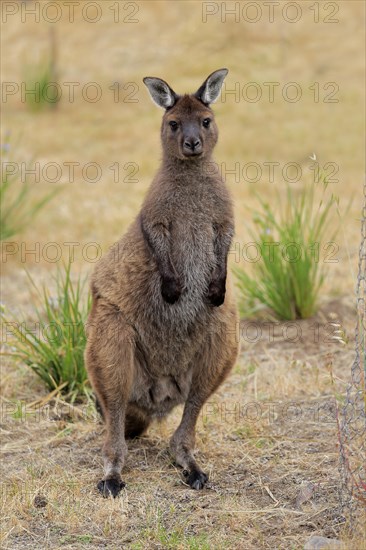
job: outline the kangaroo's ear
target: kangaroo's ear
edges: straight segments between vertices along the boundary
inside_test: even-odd
[[[216,101],[219,96],[223,83],[225,78],[228,73],[228,69],[225,68],[212,72],[194,95],[201,101],[206,105],[208,105]]]
[[[175,93],[165,81],[161,79],[153,77],[146,77],[142,80],[147,87],[150,93],[152,100],[160,107],[167,109],[171,108],[176,102],[179,96]]]

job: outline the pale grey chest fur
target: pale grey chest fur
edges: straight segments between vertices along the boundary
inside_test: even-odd
[[[214,247],[215,234],[214,229],[214,222],[220,220],[223,213],[222,205],[215,194],[215,188],[208,182],[204,180],[193,184],[181,187],[174,193],[170,192],[162,194],[162,208],[165,214],[164,203],[169,204],[168,212],[170,233],[171,253],[173,263],[182,279],[186,290],[194,301],[200,298],[206,290],[209,279],[216,262]]]
[[[206,220],[204,216],[198,214],[195,218],[192,216],[188,218],[182,217],[175,220],[172,225],[171,235],[172,249],[172,260],[184,285],[185,291],[194,300],[200,299],[206,290],[211,273],[215,265],[215,259],[213,247],[214,241],[214,230],[211,220]]]

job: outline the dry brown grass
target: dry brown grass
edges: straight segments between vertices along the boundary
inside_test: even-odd
[[[16,371],[18,388],[14,393],[14,379],[5,380],[5,390],[9,397],[3,400],[2,446],[3,512],[3,548],[10,548],[116,548],[127,546],[133,548],[220,548],[224,545],[239,549],[264,548],[301,548],[308,536],[314,533],[347,540],[343,548],[362,548],[362,540],[345,538],[343,518],[339,506],[340,485],[335,414],[335,399],[327,366],[330,360],[340,393],[344,391],[347,368],[352,358],[352,345],[328,342],[313,343],[306,336],[314,323],[324,324],[341,320],[345,331],[351,334],[354,324],[354,315],[349,303],[332,302],[317,318],[300,323],[304,339],[295,346],[283,341],[284,324],[276,324],[273,343],[265,337],[250,346],[243,340],[243,353],[231,376],[204,408],[198,423],[197,445],[199,458],[211,476],[208,488],[198,494],[183,484],[180,473],[172,463],[167,448],[168,439],[178,422],[182,410],[177,410],[164,423],[154,425],[146,436],[129,444],[130,450],[124,474],[127,487],[120,499],[105,501],[98,494],[95,486],[102,468],[100,452],[103,427],[83,405],[72,408],[53,400],[42,407],[31,408],[29,402],[42,391],[27,370]],[[22,414],[13,415],[15,394],[23,404]],[[37,507],[37,501],[45,498],[43,508]],[[9,365],[7,372],[14,372],[14,366]]]
[[[195,88],[210,71],[225,65],[230,69],[227,88],[250,81],[298,82],[303,88],[303,99],[294,105],[283,101],[251,103],[219,102],[215,109],[221,133],[215,157],[230,169],[237,162],[298,162],[309,178],[308,156],[315,151],[321,164],[332,161],[340,165],[339,182],[333,185],[343,208],[351,194],[355,197],[339,236],[338,264],[332,264],[322,298],[322,308],[317,318],[300,323],[303,339],[294,343],[283,337],[285,325],[275,325],[273,342],[268,340],[268,327],[258,322],[263,337],[254,343],[242,336],[242,354],[232,374],[204,410],[198,425],[198,455],[210,475],[210,486],[200,494],[187,489],[167,453],[168,438],[179,420],[179,409],[163,424],[153,426],[146,437],[131,443],[124,477],[128,488],[116,501],[101,499],[94,488],[101,471],[102,425],[91,418],[80,418],[77,410],[55,410],[54,400],[37,416],[28,405],[46,394],[35,376],[20,364],[3,362],[1,382],[3,412],[2,424],[2,548],[177,548],[300,549],[311,533],[345,539],[344,548],[360,550],[364,542],[345,533],[339,507],[338,449],[334,408],[335,400],[328,369],[331,362],[339,394],[344,391],[353,357],[353,297],[359,230],[360,197],[364,171],[363,115],[364,111],[364,2],[340,1],[339,24],[313,24],[309,8],[314,2],[301,2],[305,15],[297,25],[284,22],[221,23],[218,17],[203,25],[201,2],[140,2],[139,24],[114,24],[106,0],[101,21],[95,25],[81,22],[76,9],[76,23],[69,24],[64,16],[55,26],[59,42],[60,81],[98,82],[103,88],[103,99],[96,105],[83,101],[79,92],[74,103],[61,102],[56,112],[30,113],[16,96],[4,104],[2,133],[10,129],[14,136],[22,135],[17,160],[35,158],[40,162],[99,162],[104,174],[97,184],[86,183],[77,169],[75,183],[59,182],[62,191],[18,239],[31,248],[39,241],[41,248],[48,242],[77,242],[75,270],[89,271],[92,266],[81,257],[81,246],[94,240],[105,250],[126,228],[135,215],[159,161],[159,127],[161,113],[151,105],[141,79],[148,74],[164,77],[178,92]],[[2,80],[21,82],[23,61],[37,56],[47,46],[49,25],[11,18],[2,28]],[[2,264],[3,301],[11,308],[22,307],[30,318],[33,298],[26,285],[22,259],[19,255]],[[248,242],[247,208],[255,203],[248,183],[236,183],[230,174],[227,179],[236,205],[237,241]],[[314,82],[336,82],[339,86],[339,104],[314,103],[308,88]],[[138,83],[138,103],[114,103],[108,87],[115,81]],[[114,162],[139,164],[137,184],[115,183],[108,167]],[[348,345],[333,342],[321,332],[320,342],[314,342],[314,322],[320,326],[339,321],[349,337]],[[41,257],[39,262],[29,255],[26,263],[36,280],[48,280],[55,266]],[[270,199],[282,182],[280,177],[271,185],[264,179],[254,187]],[[15,399],[27,405],[28,417],[12,415]],[[38,194],[48,190],[51,184],[42,181],[34,185]],[[306,488],[312,494],[299,505]],[[261,411],[247,406],[254,401]]]

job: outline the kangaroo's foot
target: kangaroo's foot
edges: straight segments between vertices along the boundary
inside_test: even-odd
[[[203,489],[205,486],[208,480],[208,475],[203,472],[199,469],[192,469],[191,471],[185,470],[183,470],[183,477],[184,475],[186,481],[192,489],[199,490]]]
[[[107,499],[110,495],[114,498],[117,497],[120,492],[126,485],[121,479],[121,478],[116,476],[116,477],[104,480],[99,481],[97,485],[99,492]]]

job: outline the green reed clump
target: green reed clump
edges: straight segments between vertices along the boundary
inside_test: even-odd
[[[321,182],[303,186],[297,193],[287,184],[285,198],[278,193],[273,205],[258,197],[261,209],[254,212],[252,221],[254,226],[251,235],[260,252],[258,261],[252,264],[252,273],[248,273],[247,268],[234,268],[241,299],[240,306],[241,314],[247,315],[264,308],[269,308],[277,318],[291,320],[310,317],[316,310],[318,296],[324,282],[327,266],[319,255],[324,242],[331,243],[335,237],[336,230],[331,234],[327,233],[332,212],[338,203],[338,199],[332,194],[328,195],[326,178],[322,177]],[[320,199],[318,192],[320,186],[321,190]]]
[[[2,160],[2,164],[0,186],[0,241],[7,240],[22,232],[33,220],[36,215],[58,191],[57,189],[36,200],[35,197],[37,189],[34,184],[30,183],[22,174],[21,167],[21,162],[17,161],[17,156],[11,143],[9,135],[1,146]]]
[[[84,292],[85,281],[80,278],[73,282],[71,278],[71,261],[61,269],[58,269],[55,279],[56,286],[55,297],[51,295],[45,284],[40,290],[29,276],[32,287],[36,290],[41,305],[35,308],[36,323],[28,323],[2,313],[3,321],[13,335],[13,340],[11,344],[11,351],[7,354],[19,359],[27,365],[39,376],[50,391],[58,389],[65,398],[72,402],[85,395],[89,396],[91,392],[84,363],[84,353],[86,342],[86,332],[85,328],[91,304],[90,295]]]

